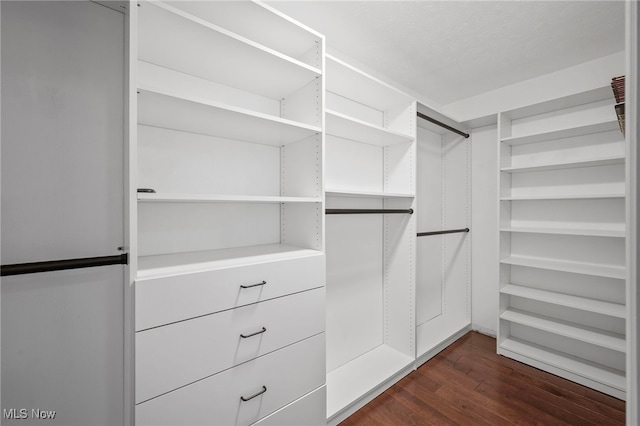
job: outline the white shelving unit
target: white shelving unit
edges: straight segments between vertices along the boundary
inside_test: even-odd
[[[324,410],[324,308],[305,317],[293,300],[297,297],[313,298],[313,306],[324,306],[325,263],[324,258],[324,37],[260,2],[140,2],[137,11],[137,64],[137,128],[131,139],[136,141],[137,173],[135,179],[138,189],[134,217],[137,222],[136,317],[136,425],[184,417],[185,423],[202,421],[183,404],[186,399],[203,406],[201,412],[216,409],[212,417],[222,422],[234,417],[237,424],[251,424],[270,414],[282,419],[301,410],[295,407],[321,404]],[[189,345],[207,345],[207,334],[220,332],[206,324],[223,323],[229,314],[246,317],[248,333],[261,328],[253,324],[271,324],[263,337],[238,339],[237,335],[215,343],[221,354],[231,351],[225,362],[205,359],[193,351],[178,355],[176,339],[194,339]],[[205,407],[225,385],[241,395],[251,395],[265,385],[270,390],[258,398],[261,406],[243,403]],[[295,334],[268,311],[274,303],[284,306],[277,311],[299,318]],[[284,371],[297,377],[287,388],[277,381],[266,384]],[[248,372],[261,366],[269,368],[256,375],[266,382],[255,383]],[[247,349],[257,341],[267,344],[262,351]],[[288,360],[288,354],[296,352],[309,361]],[[166,416],[161,419],[152,404],[160,404]],[[153,351],[165,354],[158,359],[143,356]],[[257,312],[254,319],[246,305],[256,305]],[[314,425],[325,418],[300,419]],[[178,326],[192,331],[180,334]]]
[[[138,187],[156,190],[153,194],[138,193],[139,257],[280,243],[307,249],[322,250],[322,79],[322,39],[259,3],[244,4],[237,9],[223,3],[214,6],[192,2],[159,3],[142,3],[139,11],[138,128]],[[264,36],[237,23],[240,10],[273,25],[282,25],[287,36],[304,35],[306,50],[297,45],[286,49],[283,41],[276,42],[272,34]],[[226,228],[238,234],[237,238],[228,233],[223,237],[215,229]],[[192,241],[195,230],[201,231],[199,241]],[[273,49],[270,45],[282,48],[284,52]],[[230,27],[242,32],[233,33]],[[297,51],[298,57],[289,56]]]
[[[617,124],[610,87],[600,89],[510,111],[499,113],[499,153],[500,305],[497,352],[620,398],[625,398],[625,325],[626,317],[625,282],[625,196],[626,192],[624,139]]]
[[[335,214],[327,216],[327,414],[329,424],[336,424],[380,393],[412,369],[414,360],[414,286],[415,228],[413,216],[409,214]],[[333,209],[414,209],[415,189],[415,131],[416,103],[412,98],[334,57],[327,55],[326,168],[326,207]]]

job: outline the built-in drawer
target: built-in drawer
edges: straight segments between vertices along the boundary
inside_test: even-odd
[[[301,396],[323,385],[325,381],[325,337],[323,333],[240,365],[174,391],[137,405],[135,411],[136,425],[248,425],[283,407]]]
[[[326,426],[326,386],[322,386],[297,400],[273,413],[254,424],[254,426]]]
[[[325,263],[323,254],[298,258],[275,261],[186,274],[137,280],[135,284],[135,311],[136,331],[142,330],[257,302],[325,285]]]
[[[136,402],[139,403],[283,347],[324,331],[325,327],[325,287],[302,292],[201,317],[136,333]]]

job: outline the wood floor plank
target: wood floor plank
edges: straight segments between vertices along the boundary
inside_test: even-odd
[[[475,332],[469,332],[343,422],[341,426],[418,425],[607,425],[625,425],[625,402],[535,368],[497,354],[495,338]]]

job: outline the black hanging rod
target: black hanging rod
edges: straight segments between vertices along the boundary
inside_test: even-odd
[[[414,210],[412,209],[326,209],[325,212],[327,214],[413,214]]]
[[[428,121],[446,129],[462,136],[466,138],[469,138],[469,134],[454,128],[444,123],[426,115],[420,112],[417,112],[417,116]]]
[[[439,231],[425,232],[417,233],[417,237],[435,235],[446,234],[468,232],[470,231],[469,228],[464,228],[460,229],[444,230]]]
[[[83,258],[48,261],[3,265],[0,268],[0,276],[21,275],[26,274],[65,270],[82,268],[124,264],[128,264],[128,254],[124,253],[119,255]]]

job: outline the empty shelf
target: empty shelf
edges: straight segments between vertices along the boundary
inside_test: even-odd
[[[397,193],[377,192],[363,191],[351,190],[326,189],[326,195],[336,197],[363,198],[405,198],[410,199],[415,198],[415,194],[403,194]]]
[[[562,129],[540,133],[505,138],[501,141],[508,145],[517,145],[540,142],[579,136],[615,130],[619,130],[619,126],[617,120],[610,120],[608,121]]]
[[[326,55],[326,86],[328,91],[336,93],[360,103],[373,107],[381,111],[383,111],[404,105],[409,106],[412,102],[412,98],[391,86],[379,80],[364,73],[336,58],[330,55]]]
[[[619,318],[626,318],[626,307],[622,304],[615,303],[566,294],[551,291],[532,288],[514,284],[508,284],[501,289],[499,293],[548,303],[562,306],[611,316]]]
[[[413,137],[397,132],[373,125],[365,122],[334,111],[326,110],[326,133],[339,137],[377,146],[387,146],[405,142],[413,141]]]
[[[553,318],[513,309],[509,309],[500,315],[500,319],[505,320],[559,335],[617,351],[624,353],[626,350],[626,342],[623,335],[618,334]]]
[[[321,198],[307,197],[294,197],[272,196],[233,195],[218,195],[196,194],[173,194],[151,193],[137,193],[139,202],[206,202],[241,203],[317,203],[321,202]]]
[[[141,5],[139,16],[139,59],[205,79],[278,100],[286,97],[300,89],[320,75],[320,70],[244,38],[183,11],[161,3],[152,3],[146,2]],[[198,52],[216,52],[206,56]]]
[[[618,279],[625,279],[626,275],[625,267],[619,266],[598,264],[569,261],[565,261],[553,259],[521,256],[511,256],[500,260],[500,263],[505,264],[552,270],[589,275],[599,276]]]
[[[278,146],[297,141],[322,131],[320,128],[223,104],[203,99],[182,97],[168,90],[147,89],[143,87],[139,89],[138,102],[138,122],[142,124],[188,132],[221,137],[249,142]]]
[[[501,351],[508,351],[546,364],[584,378],[598,382],[617,390],[624,392],[626,385],[626,377],[624,372],[567,354],[537,345],[521,341],[521,340],[510,338],[499,344]]]
[[[611,157],[587,160],[569,161],[545,164],[526,166],[506,167],[501,169],[502,172],[514,173],[535,172],[573,168],[590,167],[619,164],[624,164],[625,159],[625,155],[619,155]]]
[[[611,230],[589,229],[554,228],[532,227],[509,227],[507,228],[501,228],[501,232],[524,233],[532,233],[547,234],[566,235],[587,236],[602,237],[607,237],[624,238],[626,234],[624,230]]]
[[[143,279],[173,275],[255,264],[256,263],[290,259],[313,256],[322,256],[323,252],[314,250],[280,244],[261,245],[224,249],[145,256],[138,257],[138,270],[137,279]]]
[[[568,200],[577,199],[575,200],[584,199],[601,199],[624,198],[626,194],[617,194],[578,194],[556,195],[535,195],[513,196],[507,196],[499,198],[502,201],[524,201],[547,200]]]

